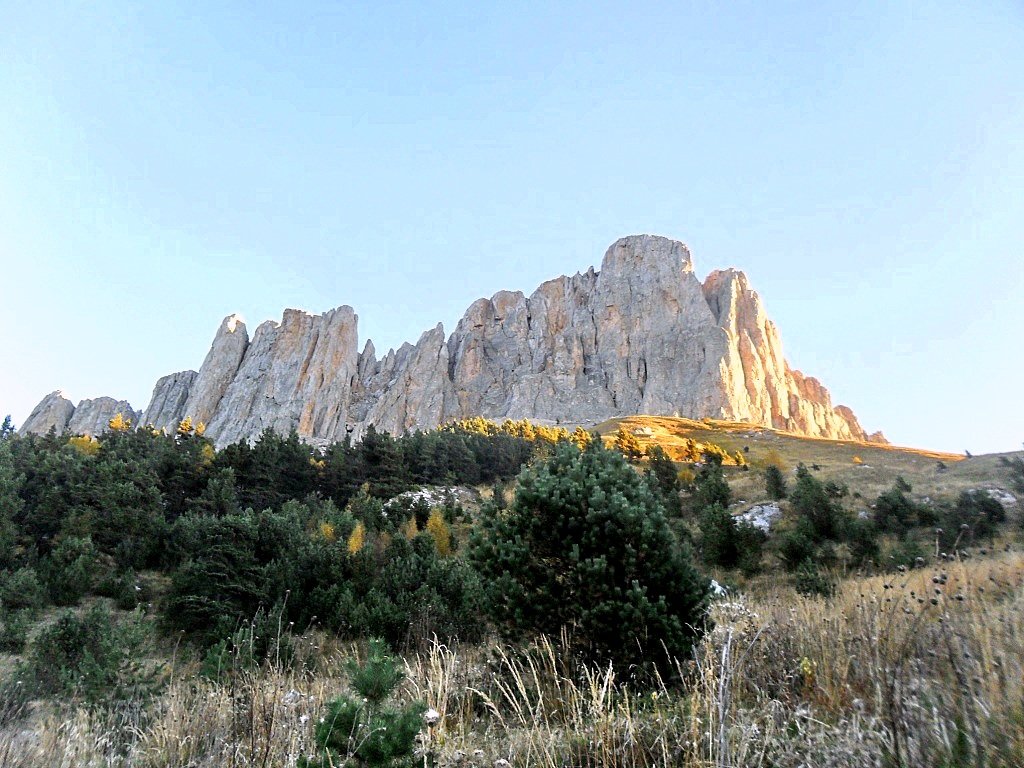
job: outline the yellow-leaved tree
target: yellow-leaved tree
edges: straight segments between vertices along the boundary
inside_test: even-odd
[[[585,450],[589,446],[593,439],[593,435],[582,427],[578,425],[571,434],[569,440],[581,450]]]
[[[636,435],[624,424],[620,424],[615,438],[614,445],[617,450],[629,461],[635,461],[640,459],[644,454],[644,449]]]
[[[68,444],[79,453],[86,456],[91,456],[97,454],[100,448],[100,442],[86,435],[69,437]]]
[[[353,555],[361,551],[365,544],[366,531],[363,522],[359,521],[355,526],[347,541],[347,549],[349,554]]]
[[[324,539],[329,542],[334,542],[337,538],[335,525],[328,521],[322,521],[319,525],[319,532]]]
[[[426,525],[426,529],[433,539],[437,553],[441,557],[448,557],[452,553],[451,533],[448,525],[441,510],[439,509],[433,509],[430,514]]]
[[[118,412],[108,421],[108,426],[111,431],[120,432],[127,432],[131,427],[131,419],[125,419],[122,413]]]

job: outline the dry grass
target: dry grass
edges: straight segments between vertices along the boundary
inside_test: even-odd
[[[613,435],[621,422],[633,427],[650,429],[653,435],[638,435],[641,445],[659,445],[671,453],[687,439],[715,443],[732,452],[748,450],[745,455],[755,472],[745,472],[727,466],[726,471],[736,498],[754,502],[764,497],[764,482],[761,470],[773,454],[781,457],[784,467],[791,470],[799,463],[819,466],[815,476],[845,484],[867,498],[873,498],[891,487],[898,476],[902,476],[917,489],[926,490],[931,496],[953,498],[963,490],[982,487],[1008,488],[1005,468],[1000,464],[998,455],[977,456],[967,460],[964,455],[878,444],[807,437],[746,423],[653,416],[633,416],[601,423],[597,428],[602,435]],[[939,472],[939,461],[947,467]]]
[[[663,682],[652,690],[636,691],[609,670],[578,665],[558,640],[541,639],[525,648],[499,645],[458,648],[438,644],[406,660],[408,676],[402,695],[426,701],[441,713],[440,724],[424,737],[424,748],[443,766],[488,767],[500,758],[522,766],[737,766],[1020,766],[1024,755],[1024,555],[1007,552],[989,559],[940,563],[911,573],[847,580],[832,601],[803,599],[784,586],[764,600],[718,602],[713,609],[716,626],[690,658],[675,664],[683,685]],[[342,658],[354,652],[318,638],[319,672],[270,667],[241,675],[224,684],[200,680],[183,668],[158,698],[144,707],[128,704],[98,714],[75,708],[41,708],[32,718],[0,733],[0,766],[134,766],[156,768],[195,766],[292,766],[312,742],[312,730],[324,702],[343,690]]]

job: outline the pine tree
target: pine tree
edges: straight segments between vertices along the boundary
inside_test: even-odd
[[[704,509],[699,520],[701,536],[701,554],[706,563],[732,569],[738,563],[739,555],[736,528],[732,515],[723,507],[716,503]]]
[[[512,508],[503,512],[487,507],[471,542],[471,558],[481,575],[490,612],[501,630],[510,635],[543,633],[554,635],[568,625],[576,649],[586,658],[602,664],[613,663],[621,670],[646,668],[665,659],[665,648],[672,657],[684,658],[703,623],[707,583],[696,572],[688,546],[676,540],[668,524],[660,500],[648,483],[642,482],[618,452],[607,450],[596,442],[582,452],[567,444],[559,444],[548,461],[522,473]]]
[[[699,521],[701,535],[701,554],[706,563],[725,568],[738,568],[748,574],[754,573],[760,568],[763,546],[766,536],[764,532],[747,522],[737,519],[718,503],[704,509]]]
[[[769,464],[766,468],[765,473],[766,492],[769,498],[776,500],[784,499],[786,496],[786,490],[785,479],[779,467],[773,464]]]
[[[1024,456],[1015,456],[1013,457],[1001,457],[1001,463],[1009,469],[1011,483],[1015,490],[1020,493],[1024,493]]]
[[[809,532],[814,541],[830,540],[839,542],[845,534],[849,518],[838,499],[843,494],[843,490],[831,483],[826,484],[816,479],[804,465],[800,464],[797,468],[797,481],[790,495],[790,502],[794,511],[809,523]]]
[[[720,457],[706,455],[704,465],[698,473],[694,481],[695,490],[693,502],[698,512],[715,504],[727,509],[731,501],[731,490],[725,478]]]
[[[0,444],[0,569],[10,567],[14,562],[14,551],[17,535],[15,520],[20,518],[24,505],[19,493],[25,478],[17,474],[8,439],[1,439]]]
[[[671,515],[678,515],[681,511],[680,492],[681,488],[675,464],[661,446],[655,445],[648,452],[648,463],[647,474],[653,479],[661,494],[666,511]]]
[[[404,675],[395,660],[387,654],[382,640],[371,640],[368,659],[363,664],[349,663],[350,683],[355,695],[344,695],[328,703],[327,710],[316,727],[315,738],[318,755],[299,758],[299,768],[335,768],[352,762],[367,768],[413,768],[416,737],[423,725],[424,704],[417,702],[401,705],[389,703]]]

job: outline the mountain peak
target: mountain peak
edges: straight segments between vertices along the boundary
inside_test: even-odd
[[[279,322],[261,323],[251,341],[239,315],[225,317],[199,370],[165,376],[156,385],[146,418],[167,429],[186,416],[207,423],[207,434],[219,445],[255,438],[267,427],[283,433],[295,429],[305,439],[321,443],[361,435],[369,425],[395,434],[430,428],[462,417],[517,418],[590,426],[617,415],[654,414],[747,421],[808,435],[861,440],[868,438],[849,409],[832,405],[827,391],[818,381],[787,366],[778,332],[743,272],[733,269],[712,271],[702,284],[694,274],[691,253],[681,241],[654,235],[634,235],[618,240],[607,249],[600,269],[547,280],[531,294],[503,290],[473,303],[448,338],[440,324],[377,361],[371,341],[359,353],[356,312],[347,304],[319,315],[288,308]],[[46,397],[26,424],[27,431],[72,424],[69,403],[53,394]]]

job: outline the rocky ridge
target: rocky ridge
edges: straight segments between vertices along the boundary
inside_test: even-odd
[[[508,290],[474,302],[447,338],[441,324],[379,359],[370,340],[359,351],[356,313],[347,305],[319,315],[288,308],[280,322],[262,322],[250,340],[244,323],[235,315],[225,318],[200,369],[168,375],[158,381],[142,421],[167,430],[187,416],[207,424],[207,434],[220,446],[255,437],[268,428],[285,434],[293,429],[309,442],[324,443],[359,436],[370,426],[396,434],[431,428],[462,417],[527,418],[542,422],[591,425],[615,416],[653,414],[748,421],[811,436],[863,440],[868,437],[849,408],[833,406],[828,392],[817,380],[787,366],[778,332],[742,271],[713,271],[703,283],[695,276],[689,251],[680,241],[641,234],[618,240],[605,253],[601,269],[547,280],[530,295]],[[21,430],[74,429],[75,416],[49,394]],[[90,409],[89,428],[97,424]]]
[[[137,424],[143,412],[134,410],[129,402],[108,397],[81,400],[76,407],[60,390],[50,393],[37,405],[19,431],[24,433],[45,434],[52,429],[59,434],[64,432],[93,436],[99,434],[107,428],[110,420],[119,414]]]

